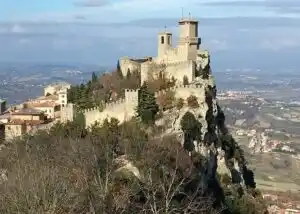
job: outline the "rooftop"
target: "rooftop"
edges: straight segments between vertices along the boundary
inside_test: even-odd
[[[42,112],[42,111],[30,108],[24,108],[22,109],[18,110],[20,111],[12,112],[13,115],[39,115],[44,112]]]
[[[51,84],[45,87],[59,87],[70,86],[72,85],[66,82],[57,82],[52,84]]]
[[[30,108],[44,108],[42,107],[47,108],[52,108],[59,105],[60,104],[58,104],[53,101],[47,101],[45,102],[33,102],[27,103],[27,106]]]
[[[185,17],[181,18],[178,22],[180,24],[187,23],[191,23],[196,24],[199,22],[197,20],[190,18],[192,17],[188,18],[183,18]]]
[[[31,121],[23,120],[12,120],[8,122],[7,125],[39,125],[44,123],[44,121],[38,120],[29,120]]]
[[[36,99],[38,100],[58,100],[58,96],[56,95],[50,95],[48,96],[41,96]]]
[[[9,113],[5,113],[0,115],[0,119],[9,119],[10,118],[10,114]]]

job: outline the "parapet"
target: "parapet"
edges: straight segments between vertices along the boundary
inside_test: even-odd
[[[101,112],[105,110],[107,108],[112,108],[120,104],[125,103],[125,99],[119,99],[119,100],[112,102],[104,103],[103,106],[99,106],[87,109],[82,110],[82,113],[88,113],[93,111],[97,111]]]
[[[125,92],[138,92],[140,90],[138,89],[125,89]]]
[[[204,85],[199,85],[201,84],[195,85],[196,84],[191,84],[189,85],[177,85],[173,87],[171,87],[167,89],[161,90],[155,93],[155,96],[160,96],[158,95],[164,94],[170,91],[175,91],[179,89],[198,89],[196,88],[203,89],[204,87]]]

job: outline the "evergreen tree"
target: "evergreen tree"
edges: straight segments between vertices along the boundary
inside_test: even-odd
[[[188,78],[189,77],[185,76],[183,78],[183,85],[188,85],[189,83]]]
[[[92,74],[92,83],[98,82],[97,81],[98,77],[97,76],[94,71]]]
[[[127,76],[126,74],[126,79],[129,80],[131,76],[131,72],[129,68],[128,67]]]
[[[121,69],[119,59],[117,62],[117,66],[116,70],[119,77],[122,78],[123,78],[123,75]]]
[[[188,151],[192,151],[194,146],[193,143],[194,140],[200,141],[202,136],[201,130],[202,126],[201,124],[195,117],[191,112],[187,112],[182,118],[180,123],[181,125],[181,129],[183,130],[184,134],[184,148],[188,150]]]
[[[138,115],[142,120],[145,124],[153,124],[155,120],[155,115],[158,113],[159,109],[158,105],[157,105],[154,92],[151,92],[148,87],[146,83],[144,83],[140,89],[139,92],[139,98],[137,112]]]

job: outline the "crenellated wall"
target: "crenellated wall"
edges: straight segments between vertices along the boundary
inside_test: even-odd
[[[190,60],[184,60],[186,61],[182,61],[170,62],[158,64],[154,62],[147,62],[142,64],[141,67],[141,84],[143,84],[143,82],[148,80],[153,77],[154,78],[158,78],[160,72],[161,72],[165,73],[167,78],[171,79],[173,77],[177,80],[176,84],[182,84],[184,76],[186,76],[187,77],[189,82],[193,81],[195,78],[196,64],[194,61]]]
[[[117,118],[121,123],[132,118],[136,113],[136,109],[138,105],[138,90],[134,90],[126,89],[125,92],[125,99],[121,99],[115,102],[105,103],[103,107],[96,107],[91,109],[87,109],[82,111],[85,117],[86,127],[90,127],[92,125],[96,122],[102,123],[106,119],[112,118]],[[205,99],[205,84],[200,85],[177,85],[167,90],[163,90],[156,93],[155,94],[156,97],[162,94],[167,92],[165,91],[174,91],[175,99],[182,98],[185,100],[191,95],[197,97],[200,106],[204,105]],[[70,118],[71,106],[69,110],[64,113],[63,119]],[[203,116],[205,113],[203,111]],[[205,106],[202,107],[205,109]]]
[[[177,85],[173,87],[166,90],[163,90],[155,93],[155,95],[156,97],[168,91],[173,91],[176,99],[181,98],[185,99],[192,95],[196,97],[200,102],[200,103],[204,101],[205,99],[205,86],[203,85]]]
[[[92,125],[97,121],[97,122],[101,123],[106,119],[113,118],[111,117],[117,118],[120,122],[121,123],[132,118],[135,114],[135,110],[138,104],[138,90],[134,90],[126,89],[125,92],[125,99],[121,99],[115,102],[107,103],[105,103],[103,107],[96,107],[91,109],[87,109],[83,111],[85,117],[86,123],[86,127],[88,127]]]
[[[127,76],[128,71],[133,72],[133,71],[137,71],[139,72],[141,68],[141,64],[145,62],[150,60],[150,58],[132,59],[128,57],[121,57],[119,60],[120,68],[123,76]]]
[[[121,122],[123,122],[125,119],[126,113],[125,115],[126,110],[126,106],[124,98],[115,102],[110,103],[106,103],[104,109],[100,107],[96,107],[91,109],[87,109],[83,111],[83,113],[85,117],[86,127],[88,127],[92,125],[97,121],[97,122],[102,123],[106,118],[108,119],[112,117],[116,118]]]

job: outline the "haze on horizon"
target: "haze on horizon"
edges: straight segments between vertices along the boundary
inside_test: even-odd
[[[275,68],[298,67],[300,62],[295,57],[299,55],[300,37],[300,1],[292,0],[258,0],[247,1],[238,0],[234,1],[222,0],[181,0],[176,2],[169,0],[115,0],[111,1],[105,0],[54,0],[50,1],[42,0],[31,0],[23,1],[12,0],[1,2],[0,13],[0,62],[14,61],[29,62],[73,62],[92,63],[102,65],[110,65],[115,63],[118,57],[126,55],[136,57],[156,55],[156,34],[167,26],[168,30],[173,32],[175,39],[177,32],[177,22],[181,15],[181,7],[186,17],[190,11],[193,18],[200,20],[199,29],[199,34],[202,38],[202,47],[209,49],[212,54],[212,59],[218,63],[239,64],[245,66],[265,64]]]

